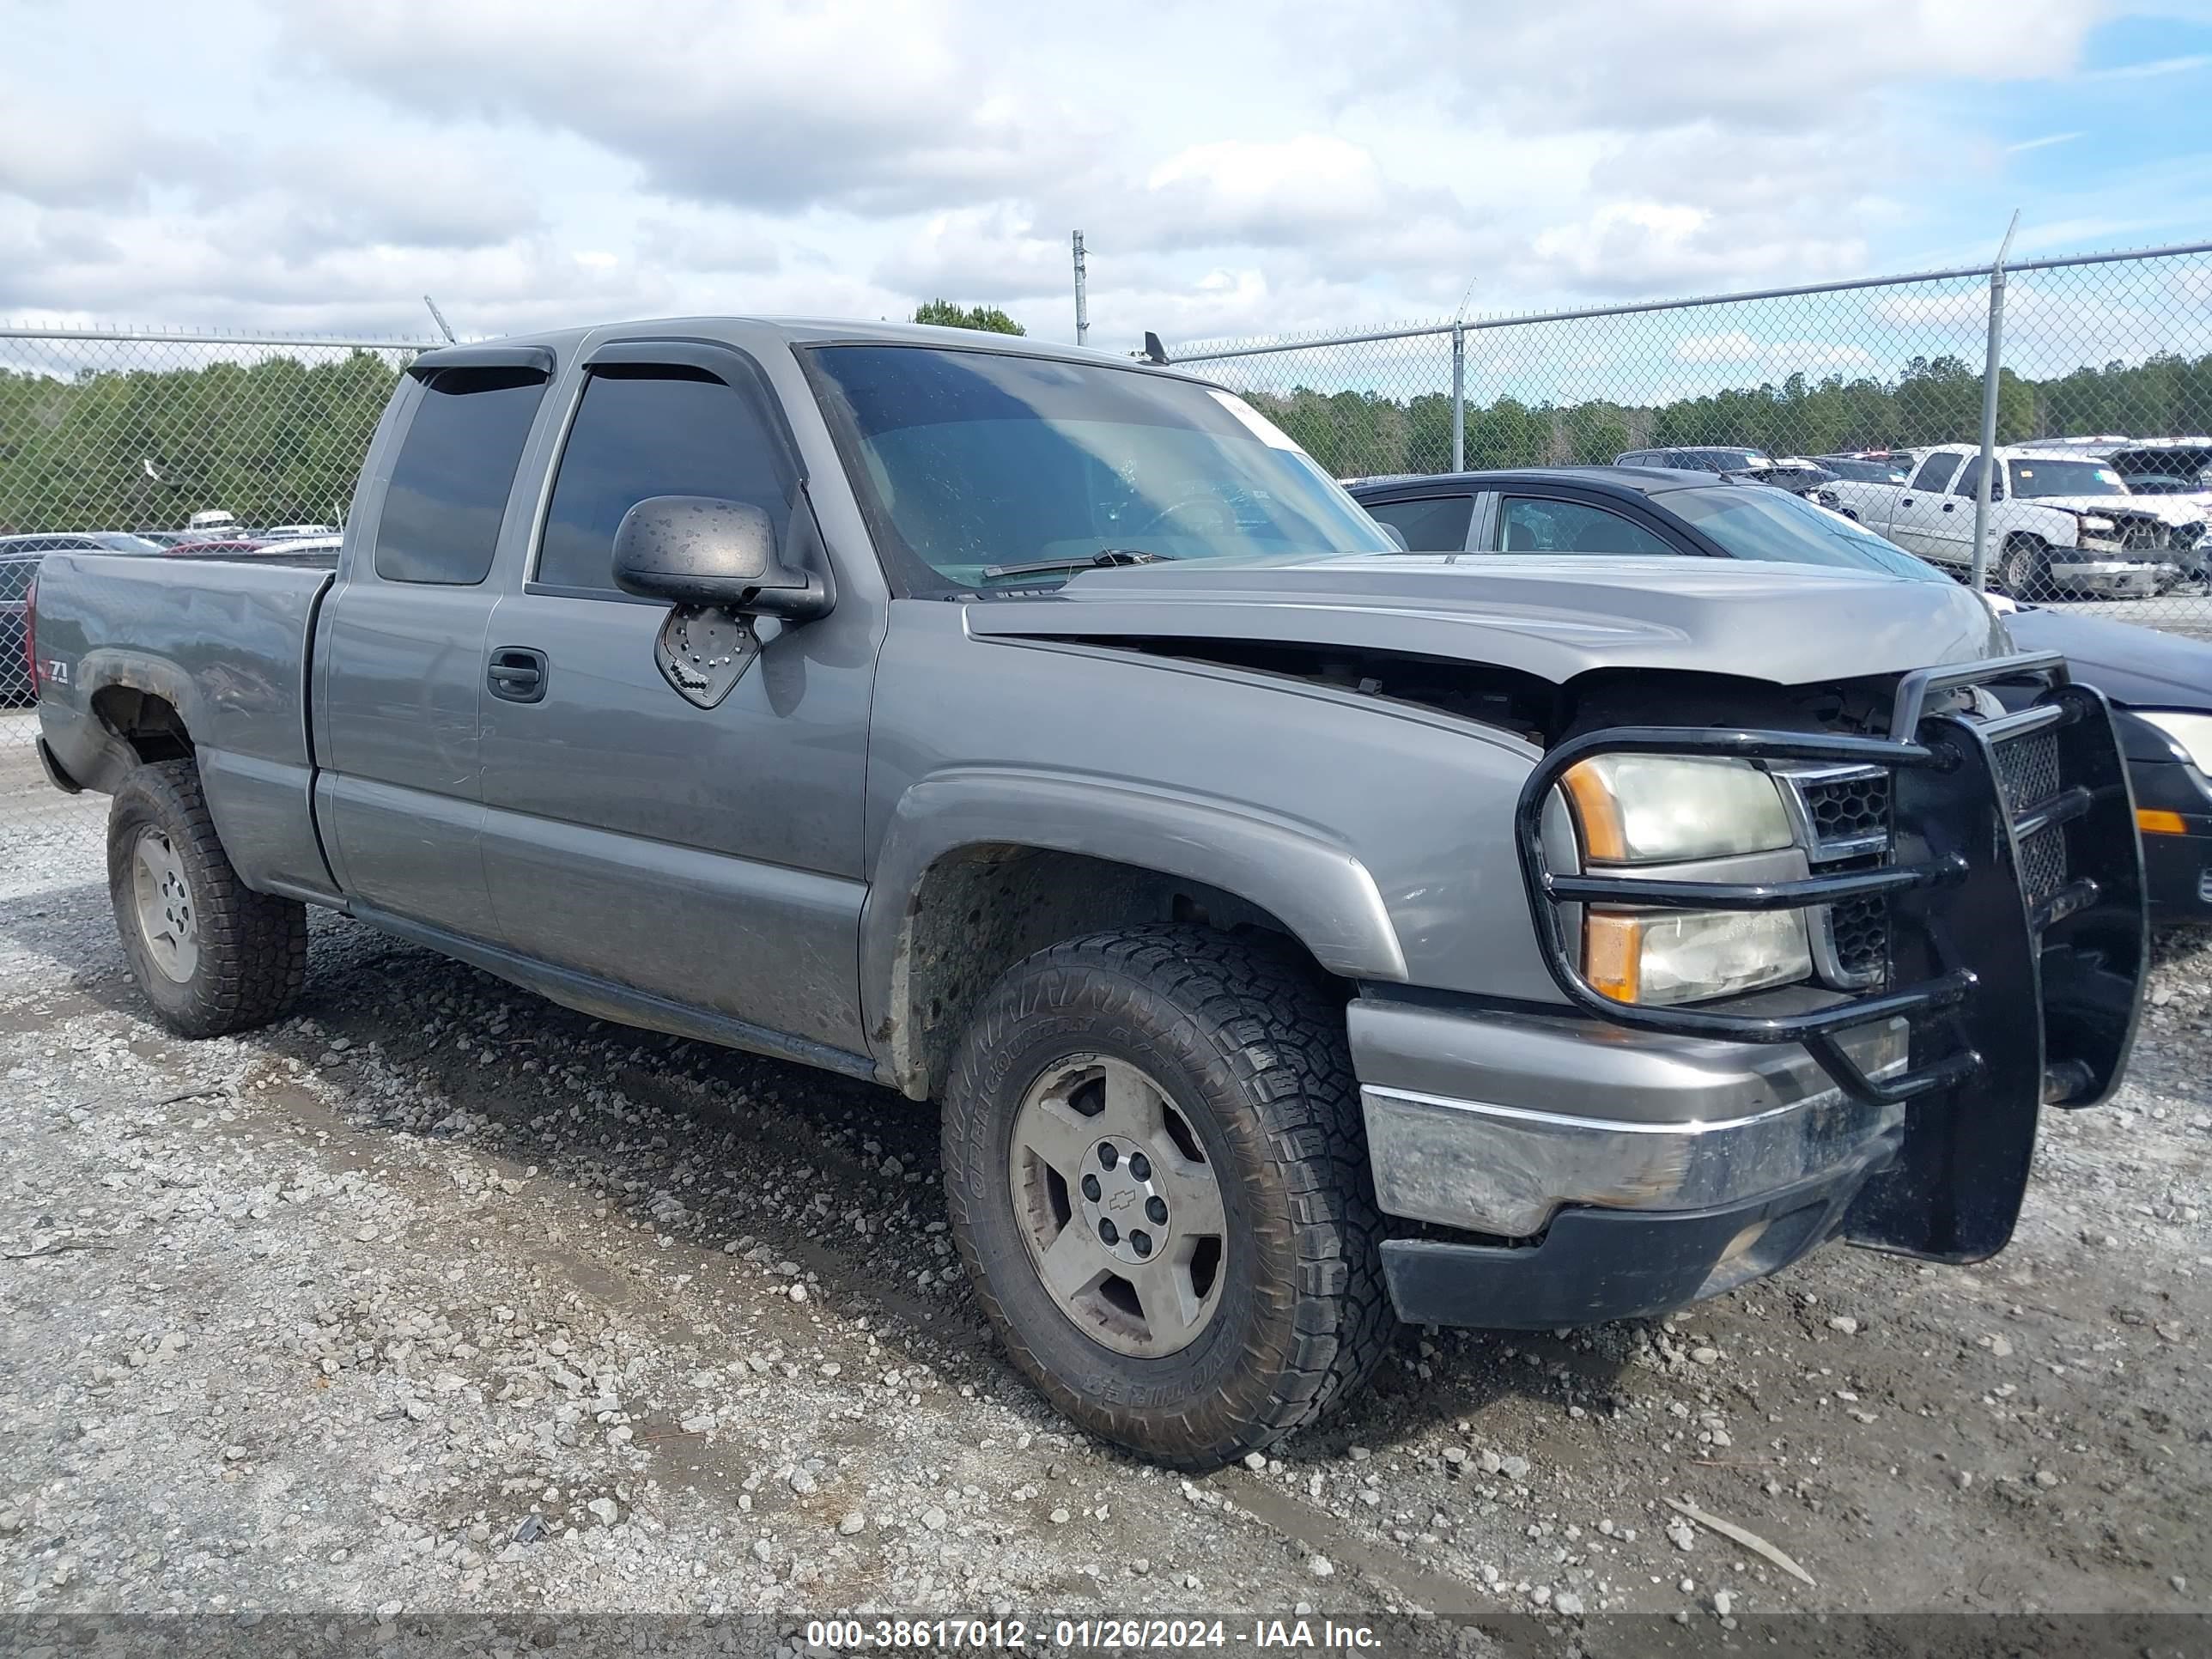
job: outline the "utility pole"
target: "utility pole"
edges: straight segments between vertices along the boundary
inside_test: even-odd
[[[1073,248],[1076,335],[1076,343],[1079,345],[1085,343],[1087,335],[1086,270],[1084,234],[1078,228],[1073,234]]]
[[[2015,210],[1991,268],[1989,291],[1987,337],[1980,438],[1980,469],[1976,494],[1970,583],[1977,592],[1986,591],[1988,514],[1994,473],[1994,451],[2001,378],[2006,259],[2017,225],[2019,212]]]

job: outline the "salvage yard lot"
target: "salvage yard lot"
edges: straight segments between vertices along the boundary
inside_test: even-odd
[[[1974,1269],[1933,1268],[1839,1249],[1670,1322],[1533,1337],[1406,1332],[1372,1395],[1267,1463],[1186,1482],[1074,1436],[1000,1360],[969,1297],[943,1221],[933,1114],[865,1085],[595,1023],[341,920],[319,918],[300,1016],[248,1037],[191,1045],[156,1028],[124,971],[104,893],[98,805],[45,793],[9,716],[0,738],[0,1133],[9,1150],[0,1258],[0,1581],[15,1609],[493,1607],[1196,1611],[1243,1608],[1685,1611],[1692,1620],[1790,1608],[2186,1609],[2212,1584],[2212,1542],[2195,1513],[2212,1475],[2212,1400],[2199,1350],[2212,1315],[2212,1239],[2203,1203],[2212,1126],[2212,946],[2167,941],[2129,1085],[2114,1108],[2048,1117],[2035,1186],[2012,1249]],[[1750,1528],[1805,1565],[1813,1586],[1680,1517],[1669,1497]]]

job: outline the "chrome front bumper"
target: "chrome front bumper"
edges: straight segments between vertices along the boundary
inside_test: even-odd
[[[1903,1103],[1867,1103],[1847,1096],[1802,1048],[1638,1034],[1583,1019],[1464,1014],[1363,998],[1352,1006],[1352,1036],[1378,1205],[1389,1214],[1511,1239],[1537,1236],[1565,1206],[1651,1212],[1711,1211],[1800,1187],[1830,1172],[1863,1164],[1904,1122]],[[1844,1042],[1855,1061],[1873,1077],[1895,1073],[1905,1064],[1904,1022],[1850,1032]]]
[[[2162,585],[2178,577],[2179,568],[2171,563],[2135,562],[2114,558],[2055,556],[2049,566],[2051,578],[2063,585],[2112,597],[2145,597],[2158,593]]]

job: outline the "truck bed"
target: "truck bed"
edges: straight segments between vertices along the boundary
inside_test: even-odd
[[[307,704],[308,648],[317,608],[334,576],[325,559],[196,559],[55,553],[40,566],[34,607],[42,732],[55,767],[71,782],[111,792],[136,759],[174,758],[185,751],[159,729],[137,730],[138,692],[166,700],[183,719],[216,828],[234,863],[267,890],[328,895],[334,888],[315,836],[309,798],[313,762]]]

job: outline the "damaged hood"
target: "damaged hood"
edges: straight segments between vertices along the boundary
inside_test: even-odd
[[[2133,495],[2025,496],[2017,498],[2022,506],[2051,508],[2083,516],[2150,518],[2173,528],[2203,521],[2205,516],[2205,496],[2200,495]]]
[[[1598,668],[1649,668],[1728,674],[1789,685],[1891,673],[2002,654],[2013,647],[1990,611],[1968,588],[1845,569],[1694,557],[1406,554],[1156,563],[1085,571],[1050,596],[973,602],[967,606],[969,631],[978,637],[1115,640],[1227,640],[1373,649],[1518,669],[1558,684]]]

